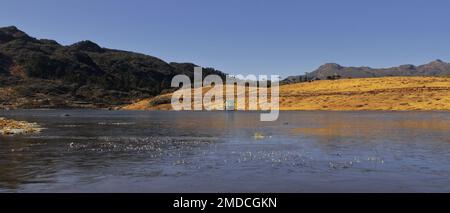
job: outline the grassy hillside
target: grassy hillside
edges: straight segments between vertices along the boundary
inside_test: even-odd
[[[344,79],[338,80],[325,80],[285,85],[280,87],[280,109],[283,110],[450,110],[450,78],[440,77],[382,77],[380,78]],[[170,94],[149,99],[145,99],[130,105],[124,107],[123,109],[136,110],[170,110]]]

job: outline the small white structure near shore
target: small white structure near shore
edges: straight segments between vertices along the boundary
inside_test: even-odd
[[[235,101],[233,100],[226,100],[225,109],[229,111],[234,111],[235,109]]]

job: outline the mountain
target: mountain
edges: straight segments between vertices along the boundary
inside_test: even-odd
[[[67,46],[62,45],[53,40],[33,38],[15,27],[0,28],[0,108],[69,107],[107,107],[125,104],[137,99],[150,97],[173,90],[170,86],[172,77],[179,74],[185,74],[192,77],[195,64],[191,63],[168,63],[156,57],[132,52],[104,48],[91,41],[83,41]],[[224,77],[224,73],[211,68],[207,68],[203,70],[203,75],[212,74],[217,74]]]
[[[310,73],[304,75],[294,76],[290,76],[283,80],[282,83],[293,83],[312,80],[326,79],[349,78],[367,78],[376,77],[399,76],[450,76],[450,63],[447,63],[440,60],[436,60],[427,64],[418,66],[410,65],[402,65],[397,67],[376,69],[368,67],[345,67],[338,64],[332,63],[328,63],[321,66],[316,70]]]
[[[179,74],[188,75],[192,80],[195,63],[168,63],[156,57],[133,52],[104,48],[91,41],[82,41],[66,46],[50,39],[37,39],[12,26],[0,28],[0,108],[36,108],[43,107],[47,108],[66,107],[113,107],[128,104],[136,100],[154,97],[174,90],[170,85],[172,77]],[[366,67],[345,67],[338,64],[331,63],[320,66],[317,70],[305,75],[287,77],[282,83],[291,83],[322,79],[353,78],[365,78],[391,76],[450,76],[450,64],[439,60],[421,66],[405,65],[397,67],[378,69]],[[216,74],[225,77],[223,72],[207,67],[203,72],[204,76],[210,74]]]

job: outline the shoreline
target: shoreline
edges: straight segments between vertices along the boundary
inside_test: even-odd
[[[68,110],[66,111],[74,110],[85,111],[83,110],[90,111],[123,111],[125,112],[130,111],[136,111],[147,112],[145,111],[154,112],[268,112],[263,110],[183,110],[177,111],[170,109],[118,109],[110,110],[106,108],[18,108],[14,109],[4,110],[0,109],[0,112],[4,112],[11,111],[11,112],[18,111],[45,111]],[[440,110],[438,109],[430,109],[432,110],[424,109],[393,109],[389,110],[383,109],[348,109],[350,110],[334,109],[280,109],[279,112],[450,112],[450,109],[444,109]],[[0,120],[5,118],[0,116]],[[17,121],[20,122],[25,122],[23,121]]]
[[[432,77],[403,76],[399,77],[361,78],[348,79],[322,80],[281,85],[279,93],[279,110],[282,111],[450,111],[450,77]],[[77,109],[128,110],[171,111],[171,93],[167,93],[148,98],[136,99],[123,104],[111,105],[98,105],[93,103],[88,106],[74,105],[32,105],[23,105],[11,103],[7,105],[0,105],[0,110],[29,109],[43,110],[60,109]],[[203,87],[203,93],[207,92],[210,88]]]

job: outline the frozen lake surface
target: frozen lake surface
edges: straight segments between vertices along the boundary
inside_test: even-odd
[[[40,123],[45,129],[41,134],[10,137],[0,136],[0,192],[450,192],[450,112],[315,112],[304,111],[282,112],[277,122],[259,122],[259,112],[173,112],[139,111],[73,110],[17,110],[11,111],[0,111],[0,116]]]

